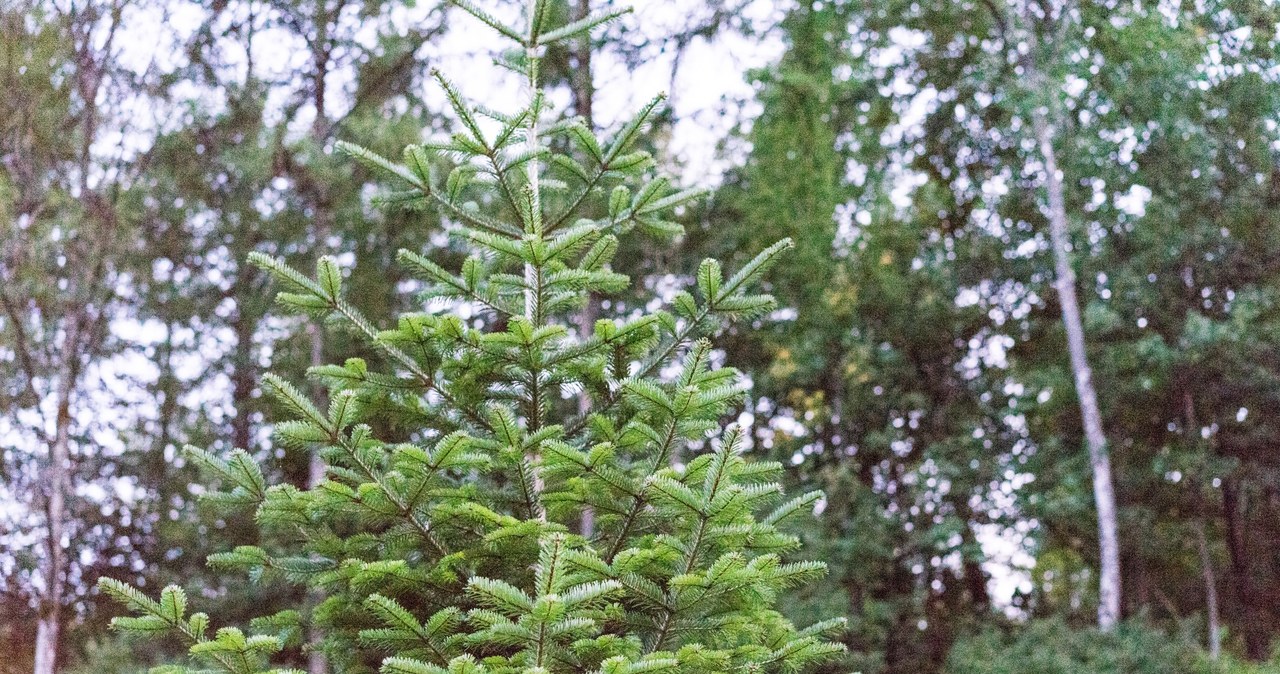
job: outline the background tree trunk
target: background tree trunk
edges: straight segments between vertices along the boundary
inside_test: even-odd
[[[1088,361],[1080,307],[1075,286],[1075,276],[1069,257],[1068,228],[1061,177],[1058,171],[1048,124],[1044,110],[1037,108],[1034,123],[1037,142],[1044,161],[1049,207],[1050,236],[1055,259],[1055,286],[1059,295],[1063,324],[1066,332],[1071,366],[1080,408],[1092,473],[1094,498],[1097,512],[1100,559],[1098,625],[1104,632],[1113,629],[1120,618],[1121,581],[1116,500],[1112,478],[1112,469],[1091,369]]]
[[[313,101],[315,113],[311,131],[312,139],[318,150],[327,140],[332,123],[326,116],[327,89],[326,80],[329,71],[332,46],[330,22],[338,20],[345,0],[340,0],[331,12],[326,0],[317,6],[315,23],[316,37],[313,49]],[[311,188],[306,191],[310,198],[314,216],[315,248],[314,253],[317,259],[329,252],[329,241],[334,228],[334,215],[325,180],[313,177],[308,182]],[[314,615],[308,624],[307,642],[310,648],[307,652],[307,674],[327,674],[329,662],[320,648],[322,637],[315,625]],[[319,321],[314,321],[308,327],[310,342],[310,362],[312,367],[325,365],[324,346],[324,325]],[[314,488],[325,479],[325,463],[317,451],[309,455],[307,487]],[[325,410],[327,395],[324,387],[318,383],[313,386],[313,398]],[[312,613],[324,596],[317,588],[308,592],[308,604]]]
[[[57,666],[62,619],[62,607],[67,560],[62,544],[65,531],[66,509],[66,498],[70,483],[69,471],[70,401],[78,379],[79,367],[78,358],[83,320],[79,314],[72,314],[65,328],[63,350],[63,369],[57,393],[55,432],[45,473],[43,486],[46,491],[47,546],[44,574],[45,587],[37,627],[33,674],[55,674]]]
[[[589,33],[576,41],[571,48],[571,60],[570,86],[575,114],[582,118],[588,128],[594,130],[593,106],[595,89],[591,67],[591,43]],[[593,333],[595,322],[599,316],[601,305],[599,296],[590,294],[578,318],[579,335],[583,339],[589,339]],[[594,510],[587,506],[581,514],[579,528],[582,535],[589,539],[594,535],[595,523]],[[577,0],[572,8],[571,21],[584,20],[590,13],[590,0]],[[585,415],[591,408],[590,396],[585,392],[578,398],[578,412]]]
[[[1103,631],[1111,631],[1120,619],[1121,596],[1121,578],[1116,499],[1113,485],[1111,463],[1087,352],[1079,299],[1075,287],[1076,280],[1070,257],[1069,229],[1061,174],[1058,168],[1049,119],[1053,112],[1048,106],[1054,98],[1048,90],[1050,85],[1037,64],[1039,46],[1032,17],[1028,16],[1026,33],[1029,47],[1023,66],[1033,91],[1045,95],[1046,103],[1033,107],[1032,112],[1035,139],[1044,164],[1051,246],[1054,254],[1055,284],[1068,344],[1069,358],[1078,399],[1092,474],[1099,543],[1099,589],[1098,626]]]
[[[1261,619],[1263,611],[1259,605],[1260,600],[1258,588],[1254,578],[1255,570],[1256,546],[1249,545],[1251,540],[1245,524],[1249,521],[1248,493],[1242,484],[1243,480],[1236,474],[1223,480],[1223,509],[1227,548],[1230,559],[1233,594],[1238,609],[1237,618],[1240,625],[1247,657],[1260,662],[1267,657],[1270,639],[1266,621]]]
[[[1201,563],[1205,586],[1205,597],[1207,616],[1207,632],[1209,656],[1211,660],[1218,661],[1221,651],[1221,635],[1218,594],[1216,584],[1216,580],[1208,545],[1203,520],[1196,524],[1197,545]]]

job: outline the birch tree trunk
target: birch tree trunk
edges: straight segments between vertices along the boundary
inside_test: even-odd
[[[62,580],[65,570],[65,559],[61,550],[62,524],[61,519],[64,515],[64,501],[60,488],[51,488],[47,512],[49,518],[48,533],[49,556],[45,564],[44,577],[49,584],[42,599],[37,625],[33,674],[54,674],[57,658],[61,622]]]
[[[44,469],[42,481],[45,494],[47,556],[42,574],[45,586],[38,617],[33,674],[55,674],[57,666],[62,619],[62,607],[68,560],[63,544],[66,528],[67,509],[66,500],[70,485],[69,441],[71,421],[70,404],[79,376],[82,331],[86,329],[84,318],[79,312],[70,315],[64,327],[62,365],[58,383],[55,418],[55,432],[50,444],[48,462]]]
[[[1055,262],[1055,288],[1059,295],[1062,318],[1067,337],[1070,362],[1079,403],[1092,473],[1094,498],[1097,512],[1100,558],[1098,624],[1103,631],[1113,630],[1120,617],[1121,581],[1116,500],[1114,490],[1110,457],[1090,365],[1088,361],[1080,307],[1075,286],[1075,275],[1070,262],[1067,222],[1061,176],[1058,170],[1048,123],[1043,109],[1036,109],[1034,122],[1036,137],[1045,167],[1051,241]]]
[[[62,587],[66,569],[66,559],[62,548],[63,526],[65,515],[65,497],[62,484],[65,480],[65,467],[61,469],[52,469],[47,472],[50,482],[47,487],[50,492],[47,501],[48,535],[48,556],[43,574],[47,585],[38,617],[33,674],[54,674],[57,660],[61,621]],[[61,465],[67,455],[65,430],[60,429],[50,459],[52,464]]]
[[[1023,59],[1026,78],[1037,94],[1044,94],[1044,104],[1034,106],[1032,112],[1035,140],[1044,165],[1050,237],[1054,257],[1055,277],[1054,285],[1059,297],[1062,319],[1067,338],[1070,363],[1079,404],[1091,469],[1099,540],[1099,589],[1098,626],[1103,631],[1113,630],[1120,617],[1121,595],[1121,579],[1116,500],[1113,483],[1111,462],[1087,351],[1075,276],[1070,257],[1069,231],[1062,177],[1057,164],[1049,118],[1056,116],[1049,106],[1055,97],[1046,94],[1050,85],[1037,64],[1039,47],[1032,16],[1027,16],[1028,57]]]
[[[320,631],[315,627],[314,618],[308,623],[307,638],[308,644],[312,647],[307,653],[307,674],[326,674],[328,670],[328,663],[324,653],[319,647],[322,637]],[[323,365],[323,327],[314,321],[308,327],[311,344],[311,363],[313,367]],[[314,453],[309,457],[307,487],[314,488],[325,479],[325,464],[318,453]],[[323,594],[316,590],[310,590],[307,598],[310,609],[314,612],[315,608],[323,599]],[[316,386],[316,400],[321,400],[326,396],[322,387]]]
[[[113,52],[114,38],[121,19],[121,6],[89,4],[57,18],[72,48],[72,73],[75,95],[83,106],[74,120],[79,151],[75,160],[77,199],[84,207],[76,238],[66,246],[67,269],[76,270],[68,277],[56,311],[61,314],[61,343],[54,342],[48,379],[56,382],[53,437],[49,440],[49,458],[40,475],[46,520],[45,553],[41,573],[44,586],[40,602],[34,649],[33,674],[55,674],[58,668],[64,597],[71,562],[63,544],[68,535],[72,476],[69,449],[72,419],[71,404],[86,362],[98,357],[104,308],[111,294],[108,263],[116,236],[114,206],[103,194],[109,191],[91,181],[97,159],[93,154],[100,118],[100,98]],[[35,371],[30,371],[29,387],[34,391]]]

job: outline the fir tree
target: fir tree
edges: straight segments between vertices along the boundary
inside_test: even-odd
[[[634,143],[662,103],[657,97],[608,139],[600,139],[580,120],[542,126],[549,103],[538,83],[541,52],[620,16],[620,12],[597,14],[553,29],[545,0],[531,0],[520,31],[466,1],[456,4],[514,44],[497,62],[524,78],[526,95],[513,113],[471,105],[442,74],[435,74],[461,126],[451,138],[409,147],[398,163],[351,144],[339,149],[401,185],[382,200],[395,207],[441,210],[453,239],[470,254],[456,272],[411,251],[400,251],[399,261],[421,278],[428,307],[479,309],[477,319],[442,310],[403,314],[393,329],[379,330],[343,295],[343,273],[333,258],[322,258],[311,278],[266,255],[251,258],[284,286],[279,303],[369,341],[394,367],[380,373],[360,359],[310,369],[310,379],[327,389],[328,407],[323,411],[296,385],[268,374],[262,385],[289,417],[274,429],[278,443],[322,457],[326,478],[310,490],[268,483],[243,449],[222,458],[191,447],[187,456],[216,475],[221,489],[208,497],[224,507],[250,509],[274,549],[243,547],[210,557],[211,565],[303,584],[323,601],[309,612],[287,611],[211,633],[207,615],[188,613],[186,595],[171,585],[155,600],[116,580],[100,585],[138,615],[114,622],[125,632],[173,634],[189,642],[196,672],[263,673],[298,649],[305,629],[325,635],[320,645],[334,671],[400,674],[469,673],[798,671],[841,650],[823,638],[841,619],[796,628],[772,608],[779,593],[823,574],[822,563],[783,561],[799,542],[780,527],[810,509],[819,493],[785,499],[778,484],[780,464],[746,460],[740,430],[719,421],[744,392],[735,370],[714,367],[710,336],[726,321],[759,316],[773,307],[773,298],[750,290],[791,243],[773,244],[727,279],[714,259],[701,263],[695,292],[677,292],[666,311],[643,312],[623,322],[601,319],[586,337],[570,326],[589,293],[619,293],[630,281],[609,268],[620,236],[634,230],[661,238],[681,233],[668,214],[702,197],[701,190],[677,191],[650,173],[654,161]],[[680,462],[684,447],[718,436],[709,451]],[[584,509],[593,510],[596,524],[589,538],[576,530]]]

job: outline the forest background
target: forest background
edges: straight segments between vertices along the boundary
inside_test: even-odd
[[[830,670],[881,673],[1268,671],[1280,620],[1280,8],[1265,0],[1227,2],[817,1],[646,2],[594,40],[547,54],[556,110],[602,129],[662,89],[670,99],[643,141],[664,168],[711,196],[680,214],[687,233],[675,246],[632,243],[616,264],[658,294],[675,292],[708,255],[733,267],[787,235],[798,245],[769,278],[780,309],[717,337],[717,357],[742,369],[753,385],[746,406],[732,414],[749,433],[752,455],[785,461],[793,488],[827,491],[804,535],[808,553],[831,566],[824,584],[786,601],[791,615],[849,615],[848,657]],[[352,269],[347,285],[376,323],[408,308],[413,286],[391,255],[404,246],[438,259],[458,256],[433,213],[377,209],[377,179],[332,151],[343,140],[390,155],[451,123],[448,102],[425,82],[432,67],[447,68],[478,101],[518,85],[486,74],[490,50],[447,5],[426,0],[7,0],[0,8],[0,655],[0,673],[30,672],[38,631],[55,624],[58,672],[133,672],[170,659],[177,650],[125,640],[106,628],[116,611],[94,588],[103,575],[154,589],[178,580],[226,616],[296,603],[296,590],[281,583],[248,584],[204,566],[205,554],[248,541],[252,527],[197,506],[201,485],[180,447],[248,448],[284,481],[309,483],[308,457],[274,445],[259,377],[268,370],[298,382],[308,366],[377,353],[274,308],[266,276],[245,261],[256,250],[308,267],[327,253]],[[592,300],[582,320],[635,313],[634,299]],[[556,2],[566,18],[613,6],[599,0]],[[1110,502],[1098,489],[1105,474],[1115,488]]]

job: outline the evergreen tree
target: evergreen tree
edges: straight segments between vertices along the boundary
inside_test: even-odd
[[[649,311],[624,322],[600,320],[588,337],[570,328],[588,293],[620,293],[629,281],[609,268],[621,234],[636,230],[667,238],[681,231],[664,216],[702,196],[699,190],[672,191],[665,179],[648,177],[652,159],[633,145],[662,102],[656,98],[608,140],[601,140],[579,120],[542,127],[548,103],[538,84],[542,51],[620,16],[610,11],[552,29],[544,0],[531,0],[522,32],[464,1],[458,5],[517,45],[498,60],[528,85],[521,106],[510,114],[473,106],[440,74],[436,75],[462,127],[448,140],[410,146],[399,164],[352,144],[341,147],[355,159],[403,184],[383,200],[400,207],[441,209],[450,234],[469,255],[456,273],[410,250],[398,259],[422,278],[424,302],[469,311],[402,313],[395,328],[379,331],[345,298],[337,261],[322,257],[312,279],[265,255],[252,259],[286,287],[279,303],[364,338],[396,367],[374,372],[361,358],[309,370],[331,400],[324,412],[287,380],[268,374],[262,386],[291,417],[274,430],[280,443],[317,453],[325,462],[324,480],[310,489],[268,484],[243,449],[222,457],[191,448],[187,456],[218,474],[223,489],[210,497],[225,506],[251,508],[269,540],[290,541],[278,550],[248,546],[210,557],[211,564],[303,584],[324,600],[308,615],[292,610],[256,619],[248,632],[226,626],[210,636],[206,614],[188,614],[185,593],[172,585],[156,601],[117,580],[101,586],[139,615],[116,620],[123,631],[179,634],[201,666],[232,673],[264,672],[273,653],[295,648],[305,628],[320,630],[329,664],[337,671],[432,672],[624,672],[795,671],[841,650],[821,637],[843,621],[824,621],[799,630],[772,609],[779,592],[822,575],[822,563],[782,561],[799,543],[778,527],[816,502],[817,492],[785,500],[777,483],[781,465],[744,459],[741,430],[729,426],[706,453],[675,463],[684,445],[715,436],[720,419],[744,391],[733,370],[714,367],[708,335],[726,321],[757,316],[773,307],[772,298],[748,291],[790,244],[773,244],[727,280],[714,259],[699,265],[696,293],[675,293],[669,311]],[[593,536],[574,533],[586,507],[595,513]],[[595,220],[577,217],[595,203],[608,215]],[[441,182],[431,168],[444,159],[454,166]]]

